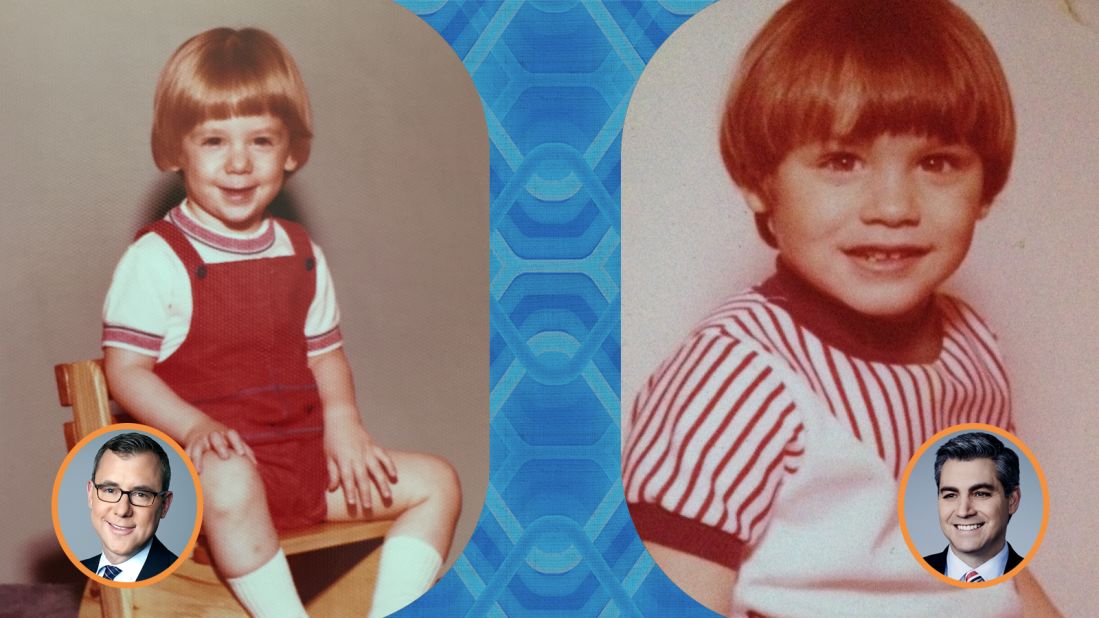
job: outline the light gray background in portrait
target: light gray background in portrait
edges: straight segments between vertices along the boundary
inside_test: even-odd
[[[1053,509],[1044,545],[1030,567],[1066,616],[1091,613],[1084,596],[1077,594],[1099,570],[1099,553],[1078,539],[1099,538],[1099,489],[1091,475],[1099,465],[1099,426],[1095,412],[1099,383],[1095,378],[1095,350],[1099,345],[1099,290],[1094,273],[1099,272],[1099,184],[1099,72],[1099,1],[1075,2],[1077,20],[1060,0],[1033,0],[1011,3],[966,0],[958,2],[986,32],[999,54],[1012,89],[1018,118],[1018,144],[1010,180],[986,219],[978,225],[975,242],[963,266],[946,287],[974,306],[998,333],[1012,381],[1017,432],[1036,453],[1049,479]],[[773,269],[773,253],[758,239],[746,205],[723,168],[717,146],[719,114],[733,69],[744,46],[781,3],[777,0],[728,0],[705,9],[680,27],[657,52],[636,85],[625,122],[622,144],[622,400],[627,413],[641,383],[675,347],[694,324],[728,296],[763,280]]]
[[[19,0],[0,3],[0,183],[0,260],[8,274],[0,280],[0,329],[5,356],[0,361],[0,384],[7,430],[0,432],[0,452],[11,473],[0,475],[0,492],[23,497],[0,505],[6,533],[0,537],[0,582],[60,581],[74,572],[56,542],[49,513],[53,478],[66,452],[61,425],[69,413],[57,405],[53,364],[100,356],[101,306],[115,265],[136,230],[180,196],[178,177],[155,169],[149,147],[153,94],[159,72],[171,54],[188,37],[216,26],[259,26],[281,38],[299,64],[313,105],[316,135],[310,162],[288,181],[282,197],[325,252],[332,267],[342,315],[341,324],[366,427],[383,446],[439,454],[456,465],[463,487],[463,509],[448,566],[466,545],[480,512],[488,482],[488,140],[482,105],[468,73],[449,45],[417,16],[389,2],[192,1],[134,0],[106,3]]]
[[[922,556],[940,552],[947,546],[948,542],[939,525],[936,490],[933,473],[936,450],[950,438],[973,430],[968,430],[951,434],[935,442],[918,461],[909,479],[905,494],[905,520],[911,540]],[[1015,551],[1025,558],[1033,546],[1040,529],[1043,512],[1043,496],[1036,472],[1025,454],[1012,442],[995,435],[1020,457],[1020,479],[1021,499],[1019,508],[1009,522],[1007,539]]]
[[[70,548],[80,561],[102,552],[102,544],[91,523],[86,490],[87,483],[91,476],[95,456],[99,448],[114,436],[132,431],[125,429],[106,433],[89,442],[75,454],[64,474],[59,490],[58,513],[61,531]],[[182,459],[174,449],[157,436],[142,432],[159,443],[168,455],[172,475],[169,488],[174,494],[166,517],[160,520],[156,535],[167,548],[178,555],[182,554],[194,529],[197,512],[196,488],[187,467]]]

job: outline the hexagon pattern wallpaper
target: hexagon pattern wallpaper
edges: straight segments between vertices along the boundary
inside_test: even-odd
[[[491,444],[489,488],[484,509],[471,542],[442,581],[401,615],[560,615],[617,616],[638,615],[713,615],[681,592],[657,568],[636,535],[623,498],[619,470],[620,420],[619,308],[620,192],[620,139],[632,88],[655,50],[681,24],[708,2],[578,2],[532,0],[524,2],[401,2],[439,32],[461,57],[483,100],[490,140],[491,296]]]

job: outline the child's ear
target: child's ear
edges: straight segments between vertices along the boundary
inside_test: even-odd
[[[767,199],[760,192],[744,189],[743,194],[749,208],[756,214],[767,214],[770,210]]]
[[[284,172],[292,172],[298,167],[296,160],[292,154],[287,156],[284,166]]]
[[[978,220],[983,220],[988,214],[992,206],[991,202],[986,202],[981,205],[978,214]]]

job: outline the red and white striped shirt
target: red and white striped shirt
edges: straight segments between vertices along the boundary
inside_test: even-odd
[[[650,377],[635,400],[623,454],[623,489],[640,537],[739,569],[743,549],[758,540],[766,527],[780,485],[791,475],[798,474],[805,448],[804,415],[829,415],[842,423],[856,440],[873,447],[892,477],[897,480],[917,448],[937,431],[957,423],[982,422],[1011,429],[1009,386],[993,335],[971,308],[949,296],[936,296],[927,311],[943,341],[936,354],[919,362],[891,357],[888,342],[905,337],[904,328],[867,345],[851,334],[861,316],[811,291],[780,267],[780,273],[759,288],[733,297],[699,325],[675,354]],[[791,391],[812,392],[817,401],[795,397]]]

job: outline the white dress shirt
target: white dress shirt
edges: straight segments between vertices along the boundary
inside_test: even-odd
[[[118,582],[136,582],[139,574],[145,563],[151,548],[152,536],[142,549],[125,561],[119,564],[112,565],[123,570],[112,580]],[[102,570],[104,566],[113,564],[106,558],[105,554],[101,554],[100,560],[96,570],[97,575],[103,576]]]
[[[961,580],[970,570],[976,570],[986,582],[1002,576],[1005,571],[1008,559],[1008,546],[1006,541],[1001,550],[990,559],[974,569],[955,555],[952,547],[948,548],[946,563],[946,576],[956,580]]]

